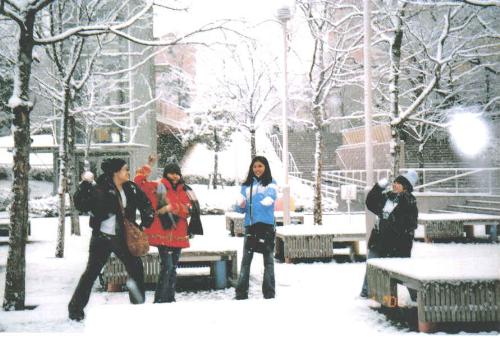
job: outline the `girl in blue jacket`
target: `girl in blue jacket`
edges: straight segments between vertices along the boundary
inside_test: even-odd
[[[240,200],[236,208],[236,212],[245,213],[245,237],[244,242],[243,255],[238,283],[236,289],[236,299],[248,299],[248,294],[250,269],[254,251],[249,247],[248,236],[252,234],[259,234],[259,237],[265,238],[265,247],[262,253],[264,261],[264,275],[262,287],[263,296],[267,299],[275,297],[274,254],[275,229],[274,212],[274,206],[277,196],[277,186],[272,177],[270,167],[266,158],[262,156],[256,156],[252,161],[250,165],[247,177],[241,188],[241,193]]]

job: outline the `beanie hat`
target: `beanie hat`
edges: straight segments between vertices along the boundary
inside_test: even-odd
[[[121,169],[126,163],[127,162],[122,159],[118,158],[113,158],[104,160],[101,166],[101,168],[105,174],[111,176],[116,172],[120,171]]]
[[[418,176],[416,172],[413,170],[409,170],[406,174],[398,176],[394,181],[401,184],[404,188],[410,192],[412,192],[413,188],[416,184],[418,180]]]
[[[168,173],[174,173],[180,175],[178,176],[182,176],[180,167],[178,163],[176,158],[173,155],[172,157],[168,158],[163,172],[163,177],[165,177],[166,178]]]

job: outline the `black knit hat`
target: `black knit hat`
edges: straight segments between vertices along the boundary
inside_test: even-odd
[[[182,176],[180,167],[178,163],[176,158],[172,156],[168,158],[163,172],[163,177],[167,178],[167,174],[170,173],[175,173],[179,175],[180,176]]]
[[[105,174],[111,176],[116,172],[120,171],[121,169],[126,163],[127,162],[122,159],[118,158],[113,158],[104,160],[101,166],[101,168]]]

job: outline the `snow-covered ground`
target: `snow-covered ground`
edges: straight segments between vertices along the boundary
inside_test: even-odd
[[[273,300],[264,300],[261,293],[263,269],[262,259],[259,254],[255,254],[250,281],[250,299],[246,301],[233,301],[234,289],[178,292],[176,304],[152,304],[153,291],[147,291],[146,305],[129,305],[127,292],[111,293],[100,291],[97,281],[86,311],[87,318],[82,324],[67,320],[67,304],[86,264],[89,238],[88,217],[81,216],[83,234],[80,238],[66,234],[65,257],[61,259],[54,258],[57,220],[53,218],[42,218],[32,219],[32,231],[26,251],[27,264],[26,273],[26,305],[37,305],[34,310],[8,312],[0,311],[0,332],[4,335],[13,335],[17,333],[39,333],[67,335],[128,334],[139,336],[154,334],[191,337],[210,336],[226,337],[273,336],[293,337],[370,336],[404,336],[418,334],[401,325],[395,325],[382,314],[372,309],[373,303],[358,298],[366,263],[350,263],[324,262],[291,264],[275,263],[277,297]],[[230,238],[225,228],[224,215],[202,216],[206,236],[197,237],[191,241],[192,249],[203,248],[236,249],[241,260],[242,238]],[[500,244],[435,244],[415,243],[414,257],[455,257],[459,255],[478,256],[499,255]],[[0,236],[0,299],[3,299],[8,238]],[[233,189],[204,191],[201,187],[197,187],[199,199],[230,200]],[[325,223],[345,223],[350,219],[345,215],[325,216]],[[399,287],[400,304],[408,304],[408,295],[405,288]],[[363,221],[363,217],[355,216],[350,218],[356,228]],[[312,216],[306,215],[306,223],[312,223]]]

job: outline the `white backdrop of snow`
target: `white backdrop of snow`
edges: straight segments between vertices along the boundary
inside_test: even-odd
[[[246,301],[234,301],[234,288],[177,293],[177,303],[167,304],[151,304],[154,292],[147,291],[146,305],[129,305],[127,292],[110,293],[97,290],[97,282],[86,310],[87,318],[82,324],[67,320],[67,304],[86,265],[90,233],[87,217],[81,216],[82,236],[71,236],[67,230],[65,258],[60,259],[54,258],[57,218],[32,218],[32,232],[26,250],[26,304],[38,305],[33,311],[0,312],[0,329],[2,337],[30,333],[58,333],[64,335],[124,334],[141,336],[154,335],[164,332],[169,335],[196,336],[238,337],[262,336],[309,337],[354,336],[358,337],[385,336],[405,336],[418,334],[392,325],[383,315],[371,309],[373,302],[357,299],[365,268],[365,263],[351,263],[339,264],[334,261],[327,263],[276,264],[277,297],[273,300],[262,299],[261,287],[263,272],[262,257],[256,253],[252,266],[250,281],[250,299]],[[435,258],[472,257],[493,257],[500,252],[500,244],[439,244],[415,243],[413,256],[431,264]],[[224,216],[202,216],[206,236],[196,237],[191,243],[192,249],[236,249],[239,261],[242,256],[242,238],[228,236],[225,226]],[[0,266],[5,267],[8,247],[8,238],[0,236]],[[324,218],[330,224],[346,225],[348,219],[346,215],[330,216]],[[216,200],[214,190],[208,190],[203,186],[193,186],[198,195]],[[399,286],[399,300],[402,305],[409,303],[407,290]],[[5,269],[0,269],[0,298],[4,298]],[[351,221],[355,228],[362,227],[363,217],[353,215]],[[306,224],[312,224],[312,215],[306,215]]]

